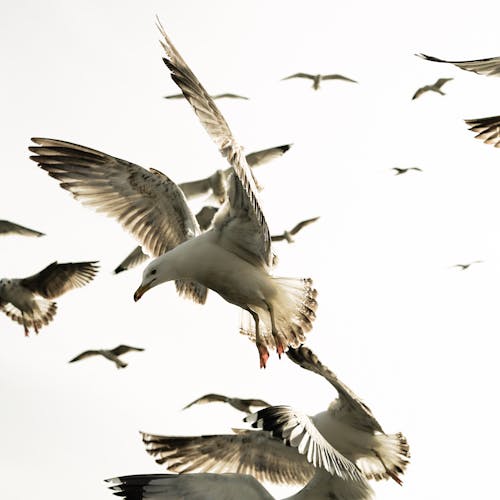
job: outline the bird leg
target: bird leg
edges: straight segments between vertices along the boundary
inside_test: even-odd
[[[253,318],[255,323],[256,333],[256,344],[259,354],[260,364],[260,368],[266,368],[266,364],[269,357],[269,353],[267,348],[263,342],[261,337],[259,325],[259,317],[257,313],[250,309],[247,309]]]
[[[24,316],[24,312],[22,312],[22,322],[24,329],[24,333],[25,337],[29,337],[29,330],[26,324]]]
[[[395,473],[388,469],[386,465],[382,459],[379,453],[374,449],[372,449],[372,450],[382,464],[388,476],[392,478],[395,482],[401,486],[404,484],[401,480]]]
[[[280,359],[281,359],[281,355],[285,352],[285,347],[282,342],[280,334],[276,327],[273,310],[271,305],[269,303],[265,302],[267,308],[270,316],[272,332],[273,337],[275,341],[276,347],[277,352]]]

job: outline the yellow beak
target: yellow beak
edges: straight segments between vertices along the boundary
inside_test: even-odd
[[[151,288],[152,282],[151,280],[150,282],[145,284],[141,284],[135,292],[134,295],[134,301],[137,302],[144,294],[147,291]]]

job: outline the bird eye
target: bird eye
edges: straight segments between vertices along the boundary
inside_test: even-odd
[[[152,275],[155,275],[157,272],[156,268],[155,270],[154,268],[151,272]]]

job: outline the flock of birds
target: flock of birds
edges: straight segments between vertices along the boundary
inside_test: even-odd
[[[272,498],[259,481],[304,486],[292,499],[333,498],[340,500],[367,500],[375,497],[369,480],[391,479],[401,485],[410,457],[407,439],[400,433],[386,434],[366,404],[304,345],[316,317],[317,293],[310,278],[276,277],[271,274],[276,260],[270,242],[282,241],[293,242],[293,236],[319,217],[307,219],[280,234],[271,235],[259,201],[259,186],[252,169],[286,153],[288,144],[245,155],[214,101],[222,97],[244,98],[235,94],[209,95],[158,23],[166,66],[182,93],[165,97],[186,99],[230,166],[206,178],[178,185],[159,170],[144,168],[93,149],[57,139],[33,138],[32,159],[81,203],[114,218],[141,242],[115,270],[117,274],[152,258],[133,297],[137,302],[149,289],[173,280],[180,295],[204,304],[209,288],[245,312],[240,329],[257,346],[260,368],[264,368],[272,350],[310,372],[318,374],[335,388],[337,396],[325,411],[311,417],[288,406],[273,406],[263,400],[231,398],[210,393],[185,406],[222,401],[245,413],[249,428],[235,429],[231,435],[169,436],[141,433],[147,452],[171,473],[123,476],[108,480],[113,494],[129,499],[263,499]],[[22,326],[26,336],[52,321],[57,309],[55,299],[70,290],[88,284],[99,270],[97,261],[69,263],[54,262],[33,276],[0,280],[0,310]],[[465,61],[447,61],[421,54],[423,59],[452,65],[487,76],[500,74],[500,58]],[[500,147],[500,116],[465,121],[483,142]],[[120,345],[112,349],[90,349],[71,359],[70,363],[100,355],[121,368],[128,366],[119,356],[144,348]],[[5,220],[0,222],[0,233],[39,237],[45,234]],[[283,79],[302,78],[312,80],[315,91],[325,79],[358,82],[338,74],[320,75],[297,73]],[[187,203],[190,198],[209,193],[215,204],[194,214]],[[413,100],[430,90],[443,95],[441,87],[452,78],[442,78],[415,91]],[[421,168],[394,168],[396,176]],[[480,260],[453,266],[465,270]]]

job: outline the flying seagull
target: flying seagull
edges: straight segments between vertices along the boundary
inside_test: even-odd
[[[0,220],[0,235],[13,234],[37,237],[44,236],[44,233],[30,229],[21,225],[5,220]]]
[[[486,144],[491,144],[496,148],[500,148],[500,116],[493,116],[489,117],[472,119],[467,119],[463,121],[470,127],[469,130],[476,133],[475,138],[482,140]]]
[[[450,267],[457,267],[461,270],[463,271],[468,269],[472,264],[480,263],[484,262],[481,260],[477,260],[467,263],[457,264]]]
[[[316,307],[316,293],[310,279],[280,278],[270,276],[273,259],[269,231],[257,197],[257,191],[252,172],[221,113],[170,41],[160,25],[164,39],[162,43],[167,55],[165,62],[171,71],[173,80],[178,84],[205,127],[234,170],[229,180],[228,200],[216,218],[211,229],[202,233],[181,189],[165,175],[86,147],[54,139],[34,138],[36,145],[29,148],[35,154],[32,158],[78,200],[118,219],[121,224],[138,238],[146,252],[156,258],[144,269],[142,282],[133,296],[137,302],[148,290],[164,282],[175,280],[178,292],[199,303],[205,303],[208,288],[214,290],[227,301],[240,307],[249,313],[254,321],[254,328],[246,331],[255,341],[259,354],[261,367],[265,367],[269,354],[268,348],[275,348],[280,356],[288,346],[299,346],[305,339],[305,334],[312,328]]]
[[[237,410],[247,413],[251,413],[256,410],[253,408],[261,408],[270,406],[268,403],[260,399],[244,399],[233,397],[233,398],[222,395],[210,393],[212,394],[207,394],[195,400],[184,407],[184,410],[198,404],[205,404],[215,402],[222,402],[230,405]]]
[[[113,349],[107,350],[103,349],[97,350],[88,350],[83,352],[69,361],[71,363],[85,359],[95,356],[102,356],[107,359],[115,363],[117,368],[124,368],[128,365],[118,357],[132,351],[144,351],[143,348],[134,347],[126,345],[119,345]]]
[[[275,500],[254,476],[242,473],[195,473],[193,474],[149,474],[133,475],[117,477],[106,480],[114,494],[126,500],[171,500],[175,499],[210,500],[233,500],[237,498],[247,500]],[[315,478],[297,493],[283,500],[333,499],[344,500],[372,500],[374,496],[373,491],[365,480],[343,479],[336,477],[326,479]]]
[[[326,80],[341,80],[350,82],[355,83],[359,83],[354,80],[339,74],[326,74],[328,75],[316,74],[316,75],[305,73],[300,72],[295,74],[282,78],[282,81],[294,78],[304,78],[308,79],[313,80],[312,88],[317,91],[320,87],[320,82]]]
[[[232,93],[220,93],[222,94],[211,95],[210,97],[214,100],[224,98],[238,99],[249,100],[249,98],[244,96],[239,95]],[[179,94],[175,94],[166,96],[163,97],[166,99],[184,99],[184,94],[180,93]]]
[[[84,286],[94,278],[98,270],[97,261],[92,262],[60,263],[54,262],[35,275],[25,278],[5,278],[0,280],[0,309],[9,317],[24,327],[25,336],[29,336],[29,329],[33,328],[37,334],[43,325],[47,325],[53,318],[56,313],[57,305],[54,299],[74,288]]]
[[[463,70],[469,71],[486,76],[500,76],[500,57],[488,58],[475,60],[461,61],[454,61],[446,60],[420,53],[415,55],[429,61],[452,64]]]
[[[291,238],[296,234],[302,229],[308,225],[318,220],[320,217],[313,217],[315,218],[308,219],[300,222],[293,227],[290,231],[286,230],[281,234],[277,235],[272,235],[270,239],[274,242],[286,240],[289,243],[293,243],[295,239]]]
[[[394,167],[390,170],[394,170],[395,171],[395,175],[401,175],[407,173],[407,172],[412,170],[422,172],[422,171],[423,170],[418,167],[410,167],[406,168]]]
[[[323,447],[332,446],[344,456],[352,460],[359,468],[366,478],[378,480],[391,478],[401,486],[402,482],[399,476],[403,474],[409,462],[409,447],[402,433],[387,435],[366,404],[332,372],[320,362],[316,355],[308,347],[302,346],[297,349],[289,349],[287,355],[294,362],[303,368],[318,374],[335,387],[339,397],[331,403],[326,411],[310,417],[287,406],[268,407],[244,418],[254,427],[269,431],[275,436],[283,439],[287,445],[298,449],[299,454],[307,455],[309,463],[312,457],[324,457]]]
[[[441,89],[444,84],[449,81],[453,80],[453,78],[440,78],[434,83],[430,85],[426,85],[419,88],[413,95],[412,100],[414,100],[419,97],[423,94],[427,92],[432,91],[437,93],[441,95],[446,95]]]

